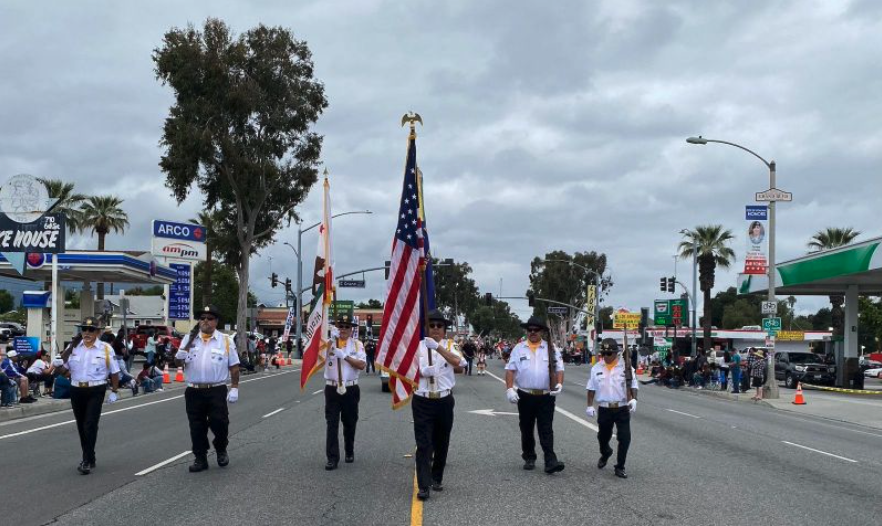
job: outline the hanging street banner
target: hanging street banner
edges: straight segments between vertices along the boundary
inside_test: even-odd
[[[286,343],[290,337],[290,333],[294,322],[295,314],[295,306],[291,306],[287,315],[283,334],[281,339],[282,343]]]
[[[65,217],[61,214],[47,214],[32,222],[26,223],[18,223],[7,214],[0,214],[0,252],[17,253],[63,253],[65,249]]]
[[[765,275],[768,271],[766,232],[766,225],[768,218],[768,207],[764,205],[748,205],[746,208],[745,218],[748,222],[747,235],[747,250],[745,261],[744,274]]]
[[[595,324],[595,319],[594,310],[596,306],[596,285],[587,285],[586,302],[586,310],[591,313],[586,315],[586,327],[593,327]]]
[[[153,220],[152,225],[153,234],[152,241],[152,255],[180,260],[197,261],[206,261],[208,256],[206,242],[206,232],[204,227],[200,225],[174,222],[159,220]]]

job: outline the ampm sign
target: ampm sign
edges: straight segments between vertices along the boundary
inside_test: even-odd
[[[205,229],[202,225],[180,223],[158,220],[153,220],[153,236],[158,237],[172,239],[189,241],[201,243],[205,243]]]
[[[768,207],[764,205],[747,205],[745,213],[745,219],[749,221],[758,220],[763,221],[768,219]]]

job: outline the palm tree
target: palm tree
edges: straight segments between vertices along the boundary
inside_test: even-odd
[[[703,295],[703,346],[704,350],[712,349],[711,332],[711,291],[714,285],[716,267],[729,268],[735,257],[735,252],[727,245],[734,237],[731,230],[724,230],[722,225],[697,226],[694,230],[683,230],[684,240],[680,242],[678,249],[680,257],[684,259],[691,258],[696,254],[699,271],[699,282]]]
[[[64,215],[68,231],[72,234],[80,230],[81,213],[79,208],[86,199],[85,194],[74,193],[74,183],[64,182],[60,180],[37,178],[46,188],[50,198],[59,200],[57,204],[52,211],[55,213],[60,213]]]
[[[126,212],[120,208],[123,200],[114,196],[90,196],[82,203],[81,208],[80,227],[81,231],[91,230],[93,234],[98,234],[98,251],[105,251],[105,236],[111,231],[122,234],[129,223]],[[104,283],[97,283],[97,299],[102,300],[104,296]]]
[[[810,253],[831,249],[843,246],[852,242],[861,232],[857,231],[850,227],[844,228],[827,227],[826,229],[816,232],[807,244]],[[844,319],[842,308],[844,301],[844,296],[840,294],[835,295],[830,295],[829,299],[832,306],[831,313],[832,321],[835,335],[843,335]]]

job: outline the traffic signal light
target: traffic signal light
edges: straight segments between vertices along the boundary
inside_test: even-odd
[[[384,271],[385,275],[385,279],[388,280],[390,275],[390,271],[391,261],[385,261],[384,264],[385,268]]]
[[[292,291],[292,280],[289,278],[287,278],[285,282],[285,288],[286,292],[291,293]]]
[[[534,307],[535,302],[535,298],[534,294],[530,293],[528,293],[527,297],[528,301],[528,304],[530,307]]]
[[[486,293],[485,296],[485,305],[488,306],[492,306],[493,296],[492,298],[492,293]]]
[[[279,284],[278,276],[276,273],[272,273],[271,276],[271,287],[274,288]]]
[[[662,277],[661,279],[660,277],[660,288],[661,292],[667,292],[668,290],[667,278],[666,277]]]
[[[667,292],[672,293],[676,292],[675,291],[675,287],[676,283],[675,277],[671,277],[669,278],[668,279],[668,288]]]

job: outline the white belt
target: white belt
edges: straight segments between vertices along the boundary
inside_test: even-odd
[[[199,389],[212,388],[226,385],[225,381],[218,383],[186,383],[187,387],[195,388]]]
[[[88,387],[102,386],[107,384],[106,380],[101,381],[97,381],[79,382],[72,382],[72,387],[79,387],[83,388]]]
[[[354,386],[358,384],[358,380],[354,380],[350,381],[346,381],[342,384],[347,387],[352,386]],[[326,380],[326,385],[329,386],[337,386],[340,384],[335,380]]]
[[[452,390],[448,389],[447,390],[435,391],[415,391],[414,395],[425,398],[432,399],[438,399],[446,397],[452,394]]]
[[[619,402],[598,402],[598,407],[609,408],[619,408],[627,406],[627,402],[621,401]]]

